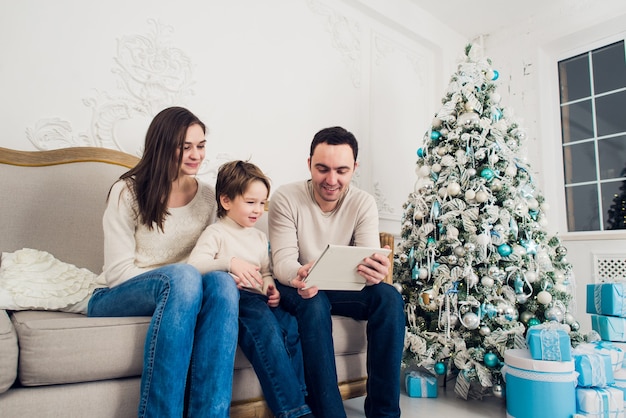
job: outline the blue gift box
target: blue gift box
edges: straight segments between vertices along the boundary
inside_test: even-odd
[[[585,352],[594,353],[605,355],[610,357],[613,372],[615,372],[623,367],[624,357],[624,351],[618,344],[620,343],[615,343],[608,341],[594,341],[587,343],[580,343],[574,350],[572,354]]]
[[[537,360],[552,361],[568,361],[572,359],[571,354],[571,340],[563,325],[555,322],[537,325],[529,328],[527,334],[527,342],[533,359]]]
[[[406,391],[409,397],[426,398],[435,398],[438,394],[438,387],[437,380],[434,376],[414,371],[406,372],[405,379]]]
[[[532,359],[528,349],[510,349],[505,351],[502,372],[506,385],[506,402],[507,416],[517,418],[542,418],[571,417],[576,413],[576,387],[577,377],[574,366],[574,361],[545,361]]]
[[[610,387],[604,388],[576,388],[576,403],[577,413],[583,416],[615,418],[624,418],[623,393],[618,389]]]
[[[587,313],[624,317],[626,317],[626,284],[622,283],[602,283],[600,284],[587,284],[587,292],[586,309]]]
[[[580,353],[575,350],[574,355],[575,369],[578,374],[578,385],[582,387],[605,387],[610,384],[614,384],[614,375],[610,356],[597,353],[590,353],[586,352]]]
[[[624,395],[624,400],[626,400],[626,369],[622,368],[615,372],[614,371],[614,376],[615,382],[612,386],[622,391]]]
[[[595,315],[591,314],[591,324],[594,331],[598,332],[602,340],[611,341],[626,342],[626,318],[601,315]]]

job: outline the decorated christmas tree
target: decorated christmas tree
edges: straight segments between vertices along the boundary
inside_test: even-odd
[[[548,321],[561,322],[569,331],[573,345],[585,339],[579,333],[579,324],[569,310],[573,280],[572,266],[566,259],[567,251],[558,238],[546,233],[545,198],[537,188],[530,168],[522,154],[525,131],[512,118],[512,113],[502,105],[496,86],[499,75],[488,59],[477,57],[476,48],[469,44],[439,108],[417,152],[416,183],[404,206],[400,241],[395,252],[394,281],[401,286],[405,302],[407,325],[404,362],[407,368],[415,367],[456,379],[455,390],[461,397],[504,396],[501,370],[505,350],[524,346],[527,328]]]

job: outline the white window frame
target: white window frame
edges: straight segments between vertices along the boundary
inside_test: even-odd
[[[568,240],[613,240],[626,239],[626,230],[585,231],[569,232],[567,224],[567,213],[563,164],[563,146],[562,142],[558,62],[621,41],[626,41],[626,32],[622,27],[616,28],[605,27],[599,28],[595,37],[590,37],[588,32],[581,34],[576,34],[553,42],[540,49],[538,58],[540,115],[539,132],[540,132],[542,165],[544,171],[545,185],[544,189],[547,196],[552,197],[548,201],[550,208],[547,212],[548,221],[554,231]]]

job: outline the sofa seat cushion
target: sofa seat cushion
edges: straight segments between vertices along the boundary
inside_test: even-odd
[[[2,393],[9,389],[13,384],[17,376],[18,360],[18,348],[17,337],[6,310],[0,310],[0,393]]]
[[[89,318],[80,314],[46,311],[18,311],[12,313],[12,319],[17,335],[20,348],[18,378],[23,386],[32,386],[92,381],[141,375],[144,343],[150,317],[131,317]]]
[[[78,314],[48,311],[15,311],[11,315],[20,347],[18,378],[22,386],[34,386],[92,381],[141,375],[145,337],[151,317],[127,317],[91,318]],[[357,321],[350,318],[333,316],[333,333],[336,355],[347,359],[337,360],[338,378],[340,382],[355,380],[365,376],[364,364],[361,364],[366,350],[365,321]],[[235,360],[235,371],[247,376],[255,376],[251,366],[239,348]],[[251,390],[257,392],[256,381]]]

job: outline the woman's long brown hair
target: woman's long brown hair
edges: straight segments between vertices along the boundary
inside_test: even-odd
[[[187,109],[180,107],[171,107],[163,110],[154,117],[148,129],[145,140],[145,149],[142,157],[136,166],[122,175],[119,179],[127,181],[137,201],[140,221],[150,229],[154,229],[155,224],[162,232],[165,220],[168,214],[167,206],[173,182],[177,178],[182,162],[184,143],[187,130],[190,126],[198,124],[206,134],[206,128],[203,122]],[[175,160],[177,150],[179,151],[177,160]]]

